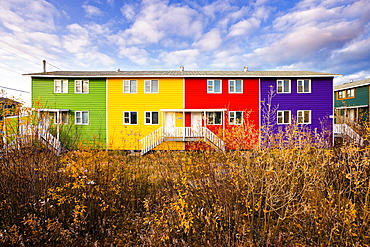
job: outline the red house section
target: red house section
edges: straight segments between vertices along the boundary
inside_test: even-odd
[[[196,124],[209,129],[214,133],[225,140],[227,149],[241,148],[245,149],[255,145],[258,141],[259,119],[259,79],[243,78],[201,78],[185,78],[185,109],[187,109],[185,116],[185,123],[186,127],[194,127]],[[238,90],[235,90],[235,82],[238,81]],[[216,81],[217,85],[212,84]],[[241,117],[244,120],[240,121]]]

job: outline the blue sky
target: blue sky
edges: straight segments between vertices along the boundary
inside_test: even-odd
[[[30,78],[20,75],[25,73],[42,72],[42,59],[47,61],[47,70],[114,70],[118,67],[122,70],[178,70],[181,64],[188,70],[242,70],[245,65],[251,70],[308,70],[343,74],[335,80],[335,84],[370,78],[370,7],[369,0],[304,0],[300,1],[286,0],[221,0],[217,1],[201,0],[168,1],[162,0],[30,0],[0,0],[0,86],[26,91],[30,91]],[[7,96],[20,97],[28,103],[31,94],[6,89]]]

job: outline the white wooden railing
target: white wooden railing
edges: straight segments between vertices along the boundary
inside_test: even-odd
[[[356,142],[362,146],[364,143],[364,139],[350,127],[346,124],[334,124],[334,134],[337,135],[341,135],[342,137],[346,137]]]
[[[222,140],[216,135],[206,127],[161,127],[138,141],[141,148],[141,153],[142,155],[153,149],[156,145],[157,146],[165,141],[185,141],[190,138],[202,139],[207,142],[208,142],[216,147],[221,150],[225,150],[225,144],[223,140]]]
[[[58,155],[62,152],[62,148],[63,148],[60,141],[51,134],[45,126],[41,125],[29,125],[27,126],[20,126],[19,130],[19,134],[9,145],[9,147],[14,147],[19,148],[23,145],[27,143],[32,142],[32,140],[37,139],[44,143],[47,147],[52,148],[57,154]]]

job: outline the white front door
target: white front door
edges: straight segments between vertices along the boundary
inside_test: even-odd
[[[198,136],[202,135],[201,134],[202,120],[202,113],[200,112],[192,112],[191,115],[191,123],[192,131],[193,135]]]
[[[164,115],[164,121],[165,119],[164,128],[164,132],[165,136],[174,136],[175,134],[175,113],[171,112],[165,112]]]

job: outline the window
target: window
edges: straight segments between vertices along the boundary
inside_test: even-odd
[[[75,93],[81,93],[85,94],[89,93],[89,81],[87,80],[75,80]]]
[[[221,93],[221,80],[207,80],[207,93]]]
[[[348,89],[346,90],[338,91],[338,99],[354,98],[355,96],[355,89]]]
[[[207,121],[209,125],[221,125],[222,123],[222,113],[220,112],[207,112],[207,120],[209,121]]]
[[[145,80],[144,83],[144,89],[145,87],[144,92],[147,93],[158,93],[159,91],[159,81],[157,80]]]
[[[290,124],[291,116],[291,112],[289,111],[277,111],[277,120],[278,124]]]
[[[277,80],[277,93],[289,93],[291,92],[290,87],[291,81],[289,80]]]
[[[229,80],[229,93],[242,93],[243,91],[243,80]]]
[[[68,80],[54,80],[54,93],[68,93]]]
[[[145,124],[157,124],[159,123],[158,118],[159,115],[158,112],[145,112]]]
[[[243,123],[243,112],[241,111],[230,111],[229,114],[229,124],[232,125],[239,125]]]
[[[137,118],[138,120],[137,116],[137,112],[133,112],[125,111],[123,114],[123,124],[126,125],[136,125],[138,123]]]
[[[59,119],[58,117],[58,113],[54,112],[55,113],[51,113],[51,118],[54,119],[54,123],[57,124],[68,124],[68,112],[59,112]]]
[[[123,91],[123,93],[137,93],[137,80],[124,80]]]
[[[310,124],[311,122],[311,111],[309,110],[298,110],[297,115],[297,119],[299,124]]]
[[[311,93],[311,80],[307,79],[299,79],[301,80],[297,80],[297,92],[300,93]]]
[[[89,111],[75,111],[75,124],[78,125],[88,125],[89,123]]]

